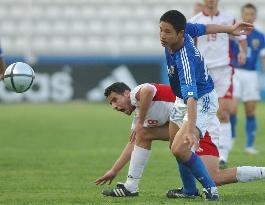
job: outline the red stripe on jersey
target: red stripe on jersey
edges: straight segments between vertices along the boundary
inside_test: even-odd
[[[153,99],[153,101],[162,101],[171,102],[175,102],[176,97],[172,91],[170,86],[169,85],[159,84],[152,84],[156,87],[157,91],[156,94]]]

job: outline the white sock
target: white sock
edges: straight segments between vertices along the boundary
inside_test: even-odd
[[[145,166],[148,161],[151,151],[140,147],[136,145],[135,145],[132,153],[129,167],[128,176],[126,181],[124,185],[126,189],[130,191],[130,192],[134,192],[138,191],[138,185],[142,175]]]
[[[230,122],[228,123],[221,123],[220,128],[219,148],[220,160],[224,160],[226,163],[228,160],[228,155],[231,148],[231,138],[232,134],[231,130],[231,126]]]
[[[246,166],[245,166],[241,166],[243,167],[237,167],[237,171],[236,176],[238,182],[246,182],[258,180],[265,178],[265,167]]]

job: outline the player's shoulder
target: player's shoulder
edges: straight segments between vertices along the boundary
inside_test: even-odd
[[[130,93],[130,97],[132,101],[136,101],[137,93],[142,89],[140,88],[147,87],[145,86],[152,87],[155,91],[156,89],[156,88],[153,84],[149,83],[145,83],[141,84],[132,89]]]
[[[199,13],[189,19],[188,20],[189,23],[195,23],[199,21],[200,19],[204,17],[203,12],[199,12]]]
[[[252,33],[257,36],[261,38],[264,38],[264,33],[262,31],[255,27],[256,28],[254,28]]]
[[[147,84],[149,83],[143,83],[145,84],[140,84],[132,89],[130,93],[131,93],[131,97],[135,97],[135,95],[141,88]]]
[[[227,24],[234,24],[236,20],[235,17],[222,11],[220,13],[219,11],[218,18],[220,19],[226,23]]]

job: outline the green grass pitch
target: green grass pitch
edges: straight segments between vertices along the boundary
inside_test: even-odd
[[[152,205],[169,204],[216,204],[199,200],[184,200],[166,199],[165,194],[168,189],[180,185],[180,182],[175,161],[169,152],[167,142],[155,142],[150,160],[145,170],[140,186],[140,196],[135,198],[108,198],[101,195],[101,190],[111,187],[107,185],[101,186],[94,185],[95,180],[109,169],[120,153],[128,139],[131,119],[120,113],[113,111],[107,104],[70,103],[68,104],[0,104],[0,123],[1,127],[0,140],[0,204],[50,204],[93,204],[97,205],[114,204],[148,204]],[[265,166],[265,104],[260,103],[257,110],[259,126],[257,135],[256,146],[262,153],[257,156],[246,156],[243,151],[245,139],[244,134],[244,115],[242,105],[240,108],[238,134],[234,149],[230,156],[230,166],[243,165],[250,165]],[[217,204],[265,204],[265,181],[227,185],[219,188],[221,199]],[[126,180],[127,166],[114,181],[113,185],[118,181]]]

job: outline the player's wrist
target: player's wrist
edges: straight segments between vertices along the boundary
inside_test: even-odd
[[[226,33],[228,34],[233,35],[233,32],[235,28],[233,24],[232,26],[226,26]]]
[[[110,172],[114,175],[118,175],[117,174],[119,171],[120,170],[114,167],[108,171]]]
[[[188,133],[195,134],[196,130],[195,132],[196,128],[196,127],[195,123],[188,123],[187,130]]]

